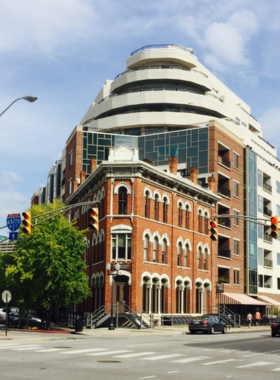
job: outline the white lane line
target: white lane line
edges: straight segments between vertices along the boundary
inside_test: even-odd
[[[257,362],[241,366],[237,366],[236,368],[248,368],[260,366],[271,365],[275,363],[273,362],[268,362],[260,361],[262,362]]]
[[[59,348],[48,348],[50,349],[46,349],[36,350],[36,352],[44,353],[53,352],[60,351],[63,349]]]
[[[181,371],[170,371],[166,373],[169,373],[167,374],[179,373]]]
[[[273,369],[270,371],[280,371],[280,367],[278,368]]]
[[[156,375],[151,375],[153,376],[148,376],[139,378],[139,380],[149,379],[157,377]]]
[[[40,349],[40,346],[34,346],[30,347],[25,347],[13,349],[16,351],[22,351],[33,350]]]
[[[149,355],[153,355],[156,353],[154,352],[142,352],[138,353],[134,353],[121,355],[116,355],[113,357],[120,358],[128,358],[137,357]]]
[[[158,360],[167,359],[174,357],[182,356],[182,354],[170,354],[168,355],[164,355],[152,357],[146,358],[142,358],[142,360],[147,360],[154,361]]]
[[[242,356],[247,358],[255,356],[262,354],[261,355],[264,353],[253,353],[251,354]]]
[[[2,346],[1,344],[0,350],[9,349],[13,349],[22,347],[26,347],[28,346],[18,345],[8,345]],[[34,346],[33,344],[32,346]]]
[[[103,352],[93,353],[85,354],[88,356],[92,356],[107,355],[111,355],[120,353],[131,352],[130,350],[119,350],[115,351],[109,351]]]
[[[102,348],[93,348],[91,349],[83,349],[67,351],[60,352],[60,353],[65,354],[78,354],[94,352],[99,351],[104,351],[108,349]]]
[[[208,365],[221,364],[229,362],[236,361],[236,359],[227,359],[223,360],[215,361],[211,362],[201,364],[206,366]]]
[[[181,359],[173,361],[171,362],[178,363],[187,363],[203,360],[207,359],[211,359],[211,357],[207,356],[199,356],[201,357],[196,357]]]

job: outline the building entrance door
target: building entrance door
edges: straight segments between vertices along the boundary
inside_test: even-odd
[[[116,276],[115,279],[115,285],[114,300],[114,304],[118,304],[118,309],[120,313],[124,313],[125,312],[125,308],[126,304],[129,308],[130,304],[130,300],[129,293],[130,288],[128,284],[128,278],[124,276]]]

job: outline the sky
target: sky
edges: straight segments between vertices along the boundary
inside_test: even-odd
[[[29,95],[38,97],[37,102],[31,103],[24,100],[16,101],[0,118],[0,227],[5,226],[7,215],[11,213],[21,213],[29,207],[32,195],[46,184],[48,172],[59,157],[72,130],[79,124],[90,105],[107,79],[113,79],[126,68],[126,60],[132,52],[143,46],[155,44],[173,44],[192,49],[198,60],[251,107],[251,114],[262,124],[263,138],[274,146],[279,146],[278,153],[280,158],[280,92],[280,0],[158,0],[153,2],[149,0],[0,0],[0,113],[16,99]],[[1,228],[0,235],[6,235],[8,230]]]

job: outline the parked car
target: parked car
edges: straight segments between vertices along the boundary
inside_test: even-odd
[[[22,315],[18,312],[14,312],[10,314],[9,319],[9,326],[12,327],[16,327],[20,328],[28,326],[29,327],[41,327],[42,325],[42,320],[35,314],[22,314]]]
[[[277,319],[271,322],[271,335],[272,337],[276,337],[277,333],[280,337],[280,318],[277,318]]]
[[[220,332],[224,334],[227,333],[227,328],[226,324],[215,315],[203,315],[201,318],[193,319],[189,322],[189,330],[191,334],[198,332],[210,333],[211,334],[215,332]]]
[[[7,312],[6,308],[0,308],[0,324],[5,324],[6,322],[6,312]],[[10,307],[9,309],[9,313],[18,311],[20,310],[16,307]]]

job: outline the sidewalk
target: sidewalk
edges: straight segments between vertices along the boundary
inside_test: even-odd
[[[140,334],[151,335],[169,335],[169,336],[189,334],[188,325],[182,325],[180,326],[161,326],[148,329],[141,329],[117,328],[114,330],[110,330],[107,328],[89,329],[85,329],[81,332],[77,332],[73,329],[62,329],[58,331],[36,330],[13,330],[9,329],[6,337],[5,330],[0,330],[0,345],[2,341],[27,341],[49,340],[74,339],[88,336],[105,337],[123,336]],[[270,325],[265,326],[253,326],[249,328],[245,326],[227,329],[228,334],[238,333],[259,332],[265,332],[270,334]]]

